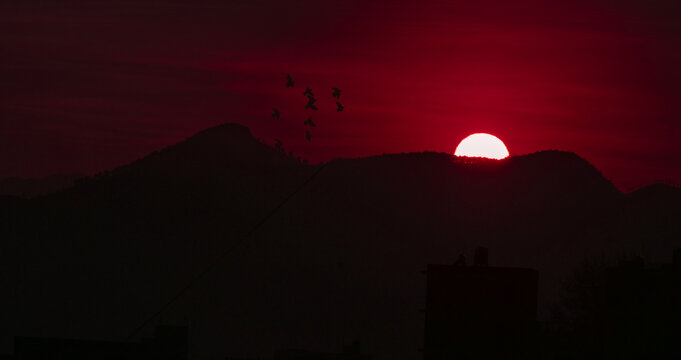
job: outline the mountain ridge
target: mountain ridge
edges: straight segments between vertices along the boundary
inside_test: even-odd
[[[282,150],[276,149],[262,142],[253,135],[247,127],[234,123],[225,123],[201,131],[186,139],[127,164],[106,172],[107,175],[138,171],[145,166],[159,169],[169,174],[179,175],[179,171],[170,171],[174,167],[178,167],[181,171],[200,170],[199,164],[212,171],[222,168],[247,168],[244,163],[249,162],[259,166],[275,166],[300,165],[303,161]],[[376,158],[397,159],[440,157],[460,166],[481,167],[481,170],[502,167],[506,164],[524,167],[540,166],[550,171],[576,170],[591,173],[595,181],[608,181],[601,172],[586,160],[572,152],[553,150],[544,150],[533,153],[513,156],[500,160],[477,158],[461,158],[450,154],[427,151],[423,152],[372,155],[355,158],[342,158],[329,160],[333,162],[345,162],[349,161],[366,162]],[[202,162],[201,157],[213,158],[223,154],[225,162],[216,161]]]

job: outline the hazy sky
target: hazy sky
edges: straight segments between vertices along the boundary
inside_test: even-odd
[[[237,122],[249,126],[255,135],[269,142],[279,137],[287,148],[313,161],[342,157],[426,150],[453,152],[459,140],[472,132],[489,132],[503,139],[513,156],[546,149],[571,150],[590,161],[618,186],[626,190],[660,180],[681,182],[681,4],[677,1],[392,1],[187,1],[60,1],[12,0],[0,2],[0,176],[38,176],[62,172],[95,172],[118,166],[185,138],[202,129],[224,122]],[[319,98],[320,112],[305,112],[304,85],[311,86]],[[310,113],[317,124],[311,144],[305,142],[303,122]],[[343,88],[344,113],[336,113],[331,86]],[[286,72],[292,73],[298,85],[294,90],[284,88]],[[281,121],[270,117],[273,106],[282,110]]]

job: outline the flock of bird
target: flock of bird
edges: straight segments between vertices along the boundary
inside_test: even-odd
[[[306,110],[318,111],[320,109],[314,104],[319,100],[315,97],[314,93],[310,87],[306,87],[302,94],[307,98],[307,103],[305,106]],[[312,120],[312,116],[309,116],[303,123],[306,129],[305,132],[305,137],[308,142],[311,142],[312,138],[310,130],[316,127],[316,125]],[[340,103],[341,89],[334,87],[332,89],[332,97],[336,99],[336,111],[341,113],[344,109],[344,106]],[[286,88],[291,88],[295,87],[295,83],[290,74],[287,74]],[[273,108],[272,117],[278,120],[281,116],[280,112],[277,108]],[[275,143],[281,148],[281,142],[279,139],[275,139]]]

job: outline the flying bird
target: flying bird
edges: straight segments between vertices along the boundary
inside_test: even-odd
[[[308,142],[311,142],[311,135],[309,131],[310,130],[306,130],[305,136]]]
[[[272,118],[273,117],[277,119],[280,119],[280,113],[278,109],[277,108],[273,108]]]
[[[316,124],[312,121],[312,117],[310,116],[304,123],[304,125],[312,127],[316,127]]]
[[[311,88],[310,87],[306,87],[305,91],[303,93],[304,96],[309,96],[314,97],[314,95]]]
[[[311,96],[308,96],[308,102],[305,106],[305,109],[319,110],[314,104],[314,103],[318,100]]]
[[[340,102],[336,102],[337,107],[336,111],[339,112],[343,111],[344,107]]]
[[[287,88],[296,86],[295,85],[295,83],[290,74],[287,74],[287,79],[286,86]]]
[[[335,88],[330,88],[333,90],[332,95],[335,98],[339,100],[340,98],[341,93],[341,89],[337,88],[333,87]]]

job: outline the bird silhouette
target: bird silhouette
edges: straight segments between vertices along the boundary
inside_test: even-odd
[[[283,145],[282,141],[278,139],[274,139],[275,143],[275,148],[279,150],[283,150]]]
[[[310,134],[309,130],[306,130],[305,136],[308,142],[311,142],[311,132]]]
[[[310,116],[304,123],[304,125],[312,127],[316,127],[316,124],[312,121],[312,117]]]
[[[305,105],[305,109],[319,110],[317,106],[314,105],[314,103],[318,100],[311,96],[308,96],[308,103]]]
[[[337,99],[339,100],[340,98],[341,93],[341,89],[333,87],[332,90],[332,96]]]
[[[303,93],[304,96],[310,96],[314,97],[314,94],[311,88],[310,87],[306,87],[305,91]]]
[[[287,74],[287,79],[286,86],[287,88],[296,86],[295,85],[295,83],[290,74]]]
[[[336,111],[339,112],[343,111],[344,107],[340,102],[336,102],[337,107]]]
[[[277,108],[273,108],[272,118],[273,117],[277,119],[280,119],[280,113],[278,109]]]

